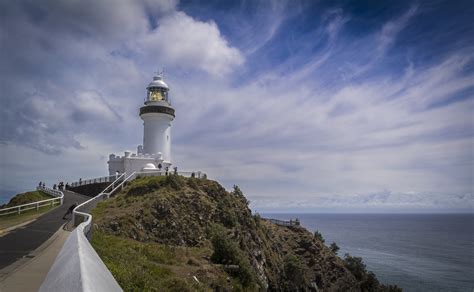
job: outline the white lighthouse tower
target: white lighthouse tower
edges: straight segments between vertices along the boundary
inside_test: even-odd
[[[137,153],[132,153],[126,150],[124,156],[117,156],[114,154],[110,154],[108,163],[110,176],[119,173],[127,173],[165,169],[171,167],[171,124],[175,117],[175,111],[170,102],[168,94],[169,90],[168,86],[164,81],[162,75],[156,75],[147,87],[147,95],[144,104],[140,109],[139,115],[143,122],[144,127],[143,144],[138,146]]]
[[[162,76],[155,76],[147,88],[147,97],[145,103],[145,105],[140,108],[140,116],[144,123],[143,148],[143,154],[154,155],[162,154],[164,164],[169,165],[171,164],[171,123],[175,117],[175,111],[171,106],[168,95],[169,87],[163,80]]]

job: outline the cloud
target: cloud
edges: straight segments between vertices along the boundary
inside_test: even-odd
[[[198,21],[182,12],[174,12],[160,20],[157,28],[150,33],[145,35],[139,42],[140,50],[146,55],[149,60],[161,61],[162,65],[171,66],[176,66],[185,69],[198,69],[208,73],[214,76],[228,75],[235,67],[240,65],[244,62],[244,58],[238,49],[231,47],[220,33],[216,24],[212,21],[206,22]]]

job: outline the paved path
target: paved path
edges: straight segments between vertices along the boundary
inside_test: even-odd
[[[70,206],[76,202],[80,203],[90,198],[70,191],[63,191],[65,196],[63,205],[58,207],[47,213],[39,217],[33,222],[22,227],[14,230],[5,235],[0,238],[0,270],[25,257],[29,257],[30,253],[37,249],[62,227],[65,222],[62,218]]]
[[[70,234],[70,232],[60,228],[57,232],[37,249],[28,255],[30,258],[22,258],[11,265],[1,270],[0,271],[0,292],[15,292],[19,291],[24,292],[34,292],[38,291],[66,240]]]

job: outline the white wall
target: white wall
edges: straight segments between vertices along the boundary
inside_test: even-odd
[[[140,116],[144,121],[143,151],[144,153],[149,154],[155,154],[159,152],[163,153],[163,158],[165,162],[171,162],[171,124],[173,117],[167,114],[157,113],[147,113]]]

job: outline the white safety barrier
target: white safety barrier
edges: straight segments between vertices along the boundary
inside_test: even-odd
[[[76,228],[68,238],[56,259],[45,280],[38,291],[52,292],[50,291],[95,291],[99,292],[110,291],[123,291],[93,248],[84,234],[84,223]]]
[[[92,226],[92,215],[77,210],[86,206],[89,212],[98,202],[108,197],[121,186],[125,183],[124,179],[125,174],[122,174],[96,197],[92,198],[76,207],[73,212],[73,221],[77,227],[68,238],[41,286],[39,291],[123,291],[93,248],[89,242],[91,236]],[[75,216],[82,216],[84,221],[80,223]]]
[[[25,204],[15,206],[6,208],[0,209],[0,216],[12,214],[20,214],[25,211],[33,209],[39,210],[39,208],[49,206],[53,206],[56,204],[62,205],[64,196],[63,192],[45,187],[39,187],[38,185],[37,190],[42,191],[54,197],[55,198],[47,199],[43,200]]]

